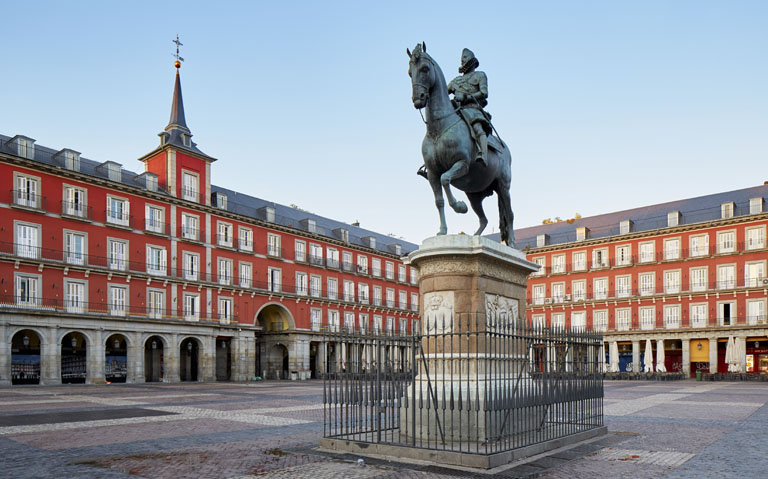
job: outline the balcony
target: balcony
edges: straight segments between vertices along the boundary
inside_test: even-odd
[[[199,229],[192,226],[184,225],[182,224],[180,228],[181,235],[181,239],[199,242],[201,239],[201,233]]]
[[[340,265],[339,260],[330,258],[326,258],[326,266],[329,268],[335,269],[339,269]]]
[[[353,263],[346,261],[345,260],[342,264],[343,270],[346,271],[350,272],[355,270],[355,266]]]
[[[283,250],[282,248],[274,245],[268,245],[267,247],[267,251],[266,253],[268,257],[275,258],[282,258],[284,257]]]
[[[310,255],[309,258],[309,262],[311,265],[318,266],[324,266],[324,258],[321,256],[314,255]]]
[[[181,187],[181,198],[184,200],[191,201],[202,204],[207,204],[207,199],[204,193],[199,192],[197,188]]]
[[[61,201],[61,215],[70,218],[91,221],[93,220],[93,208],[82,203],[65,201]]]
[[[233,248],[233,243],[234,239],[231,234],[216,234],[216,245],[229,248]]]
[[[165,236],[169,235],[170,228],[170,224],[148,218],[145,218],[145,226],[144,231],[147,232]]]
[[[111,209],[106,209],[105,212],[106,223],[110,225],[127,228],[133,229],[133,217],[129,213],[115,210]]]
[[[368,275],[368,267],[364,265],[359,265],[358,263],[357,268],[357,273],[359,274]]]
[[[46,197],[33,193],[28,190],[11,190],[10,192],[12,200],[12,205],[15,206],[40,212],[46,212],[47,210],[46,204],[47,200]]]

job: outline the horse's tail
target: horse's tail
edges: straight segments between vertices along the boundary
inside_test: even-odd
[[[514,247],[514,236],[513,225],[514,215],[511,209],[511,201],[508,188],[501,187],[497,190],[499,213],[499,229],[502,242],[509,246]]]

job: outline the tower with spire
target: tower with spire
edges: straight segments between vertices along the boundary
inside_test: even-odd
[[[181,62],[185,60],[179,56],[179,48],[182,44],[177,36],[175,40],[176,50],[174,65],[176,71],[169,123],[160,134],[160,146],[138,159],[145,163],[145,171],[158,176],[158,186],[173,196],[204,204],[210,204],[211,191],[210,184],[211,163],[216,159],[202,152],[192,140],[192,134],[186,122],[181,85],[180,72]]]

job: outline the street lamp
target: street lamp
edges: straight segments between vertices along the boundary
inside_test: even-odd
[[[24,335],[22,339],[22,342],[25,348],[29,346],[30,342],[30,338],[26,335]]]
[[[76,337],[73,336],[71,339],[71,345],[73,349],[75,349],[77,345],[77,341]]]
[[[113,345],[114,343],[114,349],[119,349],[120,345],[120,343],[119,339],[115,339]]]
[[[151,344],[151,348],[153,349],[157,349],[157,343],[154,339]]]
[[[190,340],[187,344],[187,349],[190,353],[192,351],[193,347],[193,345],[191,341]]]

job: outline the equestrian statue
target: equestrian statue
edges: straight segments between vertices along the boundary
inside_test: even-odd
[[[510,246],[514,246],[513,217],[509,190],[511,182],[511,157],[509,149],[492,127],[490,114],[484,111],[488,94],[486,74],[476,70],[480,63],[470,50],[464,49],[459,70],[462,75],[453,79],[448,85],[439,66],[426,52],[426,45],[422,43],[415,46],[413,52],[406,50],[409,57],[409,73],[412,83],[412,100],[415,108],[425,110],[427,132],[422,143],[423,166],[417,172],[428,180],[433,191],[440,219],[439,236],[447,233],[444,206],[443,190],[452,209],[461,214],[468,212],[466,204],[453,196],[451,185],[465,192],[472,208],[479,218],[479,227],[474,235],[480,235],[488,224],[482,206],[482,200],[496,192],[498,199],[501,241]],[[451,101],[449,94],[455,95]]]

